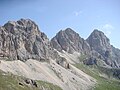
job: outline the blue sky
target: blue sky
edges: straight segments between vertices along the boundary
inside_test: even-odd
[[[120,0],[0,0],[0,24],[1,26],[5,24],[7,21],[12,20],[18,20],[22,18],[28,18],[36,22],[38,25],[40,29],[40,31],[45,32],[49,38],[52,38],[58,31],[62,29],[63,30],[69,27],[70,28],[71,28],[80,34],[80,36],[86,39],[94,29],[98,29],[102,31],[110,38],[111,42],[111,44],[118,48],[120,48],[120,4]]]

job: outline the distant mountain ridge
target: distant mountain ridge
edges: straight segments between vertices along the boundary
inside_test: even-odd
[[[59,51],[62,52],[62,50],[63,50],[69,53],[73,53],[76,52],[87,55],[90,57],[93,57],[102,59],[105,63],[111,67],[115,67],[119,68],[120,66],[120,50],[115,48],[115,47],[110,45],[110,40],[106,37],[104,33],[96,29],[91,33],[91,34],[86,40],[80,37],[78,33],[77,33],[73,30],[70,28],[65,29],[67,30],[62,30],[57,33],[56,36],[51,39],[51,41],[49,41],[49,40],[45,34],[39,30],[38,26],[32,20],[28,19],[21,19],[17,21],[10,21],[0,28],[0,57],[8,58],[9,59],[13,60],[17,59],[22,60],[33,59],[42,60],[46,60],[46,59],[59,57],[59,55],[56,56],[55,54],[56,54],[54,50],[53,50],[54,48]]]
[[[96,29],[92,32],[90,36],[85,40],[79,36],[79,34],[75,32],[70,28],[65,29],[67,30],[62,31],[62,30],[58,33],[57,34],[54,38],[51,39],[51,45],[56,49],[59,51],[65,50],[65,51],[69,53],[78,52],[82,54],[88,55],[88,59],[90,57],[94,57],[95,60],[95,58],[99,59],[102,59],[105,63],[111,67],[118,68],[120,67],[120,60],[119,55],[120,57],[119,49],[117,49],[110,45],[110,41],[105,35],[103,32]]]
[[[106,86],[113,85],[110,87],[115,88],[120,88],[116,85],[119,85],[119,81],[115,81],[111,79],[116,79],[120,79],[120,50],[116,48],[110,44],[110,40],[106,37],[104,33],[96,29],[94,30],[86,40],[84,38],[80,37],[80,35],[70,28],[64,29],[66,30],[61,30],[50,40],[48,39],[46,34],[40,31],[36,23],[33,21],[29,19],[21,19],[17,21],[9,21],[4,25],[0,27],[0,70],[2,70],[2,72],[9,72],[15,75],[22,76],[28,78],[29,78],[27,84],[30,88],[34,86],[35,85],[32,85],[34,80],[36,86],[39,85],[36,80],[40,80],[58,85],[61,89],[66,90],[97,90],[94,88],[99,88],[103,87],[103,88],[99,90],[106,90],[106,89],[110,90],[112,88],[106,88]],[[17,85],[17,89],[21,85],[23,86],[20,88],[24,88],[26,84],[26,80],[21,81],[17,79],[17,83],[12,85]],[[40,89],[45,90],[51,90],[51,88],[48,89],[43,87],[36,87],[37,89],[36,90]],[[0,78],[4,78],[4,73],[0,73]],[[7,86],[10,86],[6,88],[10,88],[11,88],[11,90],[15,87],[8,85]],[[0,88],[3,86],[0,82]],[[105,83],[106,85],[103,84]],[[27,90],[29,89],[24,89]]]

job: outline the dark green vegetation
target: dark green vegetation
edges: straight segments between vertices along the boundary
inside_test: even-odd
[[[35,81],[37,85],[37,87],[34,85],[29,84],[25,82],[26,78],[18,76],[16,76],[10,73],[5,73],[1,71],[0,72],[0,90],[63,90],[61,88],[57,86],[50,83],[49,83],[42,81]]]
[[[94,65],[89,66],[82,64],[84,63],[78,63],[80,64],[76,64],[75,66],[87,74],[91,76],[97,80],[97,83],[95,87],[94,86],[94,90],[120,90],[120,81],[117,76],[115,79],[113,75],[113,71],[114,71],[116,70],[101,67]]]

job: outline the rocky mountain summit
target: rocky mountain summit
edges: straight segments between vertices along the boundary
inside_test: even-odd
[[[5,26],[0,27],[0,55],[1,57],[5,57],[12,60],[20,60],[35,59],[39,60],[48,59],[49,55],[50,57],[50,51],[51,53],[50,48],[51,50],[50,45],[50,43],[46,35],[42,32],[41,33],[37,25],[32,21],[28,19],[21,19],[16,22],[14,21],[10,21],[4,25]]]
[[[90,59],[94,57],[100,59],[101,59],[108,65],[112,67],[120,67],[120,50],[115,48],[113,47],[115,46],[111,46],[110,41],[105,35],[104,33],[96,29],[94,30],[86,40],[80,37],[78,33],[77,33],[73,30],[70,28],[65,29],[67,30],[62,30],[57,33],[56,36],[51,39],[51,41],[49,41],[49,40],[45,34],[39,30],[38,26],[32,20],[28,19],[21,19],[17,21],[8,21],[4,26],[0,27],[0,56],[1,58],[5,58],[11,60],[22,60],[24,61],[28,59],[45,60],[49,60],[47,59],[52,58],[54,59],[59,58],[60,60],[60,57],[56,51],[53,49],[55,49],[60,52],[64,51],[69,53],[71,54],[75,52],[77,52],[88,56],[88,59],[90,56]]]
[[[53,47],[54,48],[61,52],[63,51],[61,50],[63,50],[69,53],[78,52],[82,54],[87,55],[88,59],[86,63],[89,64],[97,64],[97,60],[100,59],[104,62],[105,62],[105,64],[111,67],[119,68],[120,66],[120,62],[119,64],[120,59],[118,58],[120,54],[119,53],[119,49],[117,49],[112,46],[111,47],[110,41],[105,35],[104,33],[96,29],[91,33],[89,37],[85,40],[79,36],[80,35],[71,29],[69,28],[65,29],[67,30],[62,30],[57,33],[55,37],[52,38],[51,43],[51,44]]]
[[[88,43],[82,38],[79,36],[79,34],[74,31],[70,28],[65,29],[67,30],[62,30],[58,32],[56,36],[51,40],[51,45],[56,49],[59,51],[62,51],[63,50],[69,53],[77,52],[82,53],[89,53],[90,51],[90,47]]]
[[[110,41],[104,34],[104,33],[100,31],[99,32],[96,28],[87,39],[86,41],[88,42],[91,48],[91,50],[94,50],[103,55],[104,55],[104,54],[106,51],[111,52],[111,48]]]
[[[120,54],[118,50],[119,49],[114,48],[110,43],[110,40],[106,37],[104,33],[95,29],[87,39],[86,41],[88,42],[91,48],[91,51],[95,51],[93,52],[98,53],[97,58],[102,59],[104,60],[106,64],[112,67],[118,67],[116,68],[120,67],[120,62],[119,64],[120,59],[118,58]]]

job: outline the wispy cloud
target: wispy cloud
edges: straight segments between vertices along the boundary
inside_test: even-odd
[[[114,27],[110,24],[105,24],[104,26],[103,24],[103,29],[108,30],[114,29]]]
[[[107,36],[110,36],[112,32],[110,30],[106,30],[105,33]]]
[[[102,25],[101,30],[103,30],[108,37],[110,36],[114,28],[114,26],[110,24],[104,24],[106,25]]]
[[[78,15],[82,14],[82,11],[74,11],[74,15],[76,16],[80,16]]]

